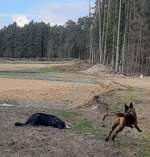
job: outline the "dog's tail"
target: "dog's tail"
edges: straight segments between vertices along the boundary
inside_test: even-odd
[[[21,126],[19,127],[24,126],[27,124],[23,123],[17,122],[13,125],[17,126]]]

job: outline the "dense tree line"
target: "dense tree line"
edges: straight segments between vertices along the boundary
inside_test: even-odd
[[[93,64],[98,63],[109,65],[111,65],[115,72],[132,73],[139,73],[150,74],[150,43],[149,45],[150,39],[150,4],[149,0],[96,0],[95,13],[93,23],[90,30],[91,30],[90,37],[91,38],[90,43],[90,59]]]
[[[32,21],[28,24],[23,27],[18,27],[16,23],[10,24],[9,26],[5,27],[0,30],[0,57],[26,58],[46,57],[51,58],[59,58],[57,57],[66,58],[70,57],[75,58],[81,58],[83,59],[88,57],[89,43],[89,38],[88,34],[89,34],[90,21],[88,17],[82,17],[84,18],[79,18],[77,22],[75,22],[71,20],[67,21],[64,26],[50,26],[50,24],[46,24],[43,22],[37,23]]]

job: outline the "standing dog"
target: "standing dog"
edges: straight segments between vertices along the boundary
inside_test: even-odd
[[[116,137],[116,135],[124,129],[124,127],[129,127],[133,128],[135,127],[139,132],[143,132],[142,131],[138,126],[137,117],[135,109],[132,102],[131,102],[129,106],[128,107],[125,103],[125,108],[124,112],[120,112],[104,115],[103,120],[104,123],[105,118],[109,116],[114,116],[115,118],[114,122],[113,122],[111,130],[106,139],[106,141],[108,141],[112,133],[115,129],[116,127],[116,130],[113,136],[112,135],[112,140],[114,141]]]

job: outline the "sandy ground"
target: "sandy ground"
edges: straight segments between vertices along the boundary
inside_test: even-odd
[[[77,106],[81,104],[85,101],[91,98],[94,93],[96,92],[100,92],[103,88],[98,85],[85,83],[87,84],[80,83],[64,82],[56,81],[46,81],[34,80],[18,79],[4,78],[0,78],[0,100],[4,102],[13,102],[20,103],[24,102],[29,103],[45,102],[49,104],[64,104],[73,106]]]
[[[96,139],[84,137],[66,130],[60,130],[51,128],[39,127],[30,127],[16,128],[13,124],[17,121],[23,121],[30,115],[35,112],[47,112],[47,109],[39,108],[35,108],[29,107],[27,108],[18,106],[10,108],[6,107],[0,107],[0,156],[5,157],[124,157],[120,150],[115,148],[112,143],[107,144],[103,141],[97,141]],[[77,107],[82,105],[89,101],[94,95],[103,93],[117,87],[118,88],[126,86],[137,88],[141,88],[146,90],[150,90],[150,79],[146,78],[142,79],[125,77],[125,78],[113,76],[109,77],[102,74],[101,76],[93,76],[86,74],[81,74],[74,72],[68,72],[64,73],[57,73],[52,75],[62,78],[59,82],[48,78],[53,76],[50,74],[38,77],[31,76],[27,79],[19,78],[0,78],[0,101],[1,103],[5,102],[19,104],[28,104],[33,106],[37,104],[42,106],[46,104],[50,107],[54,106],[60,108],[64,107],[68,108]],[[142,126],[144,130],[148,130],[149,119],[146,117],[149,116],[150,108],[149,103],[150,101],[148,95],[147,98],[140,98],[141,102],[137,105],[137,112],[140,118],[140,121],[146,122]],[[30,68],[33,69],[37,69],[49,66],[56,66],[56,64],[0,64],[0,71],[9,71],[26,69]],[[92,112],[92,117],[96,116],[97,112]],[[65,64],[60,64],[57,66],[61,66]],[[126,157],[130,156],[130,154],[125,156]]]

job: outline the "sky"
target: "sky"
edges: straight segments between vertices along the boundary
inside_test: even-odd
[[[0,0],[0,28],[9,24],[16,22],[18,26],[22,27],[30,21],[33,20],[37,22],[43,21],[52,25],[63,25],[67,20],[71,19],[76,21],[79,17],[86,16],[88,15],[89,7],[89,0]]]

